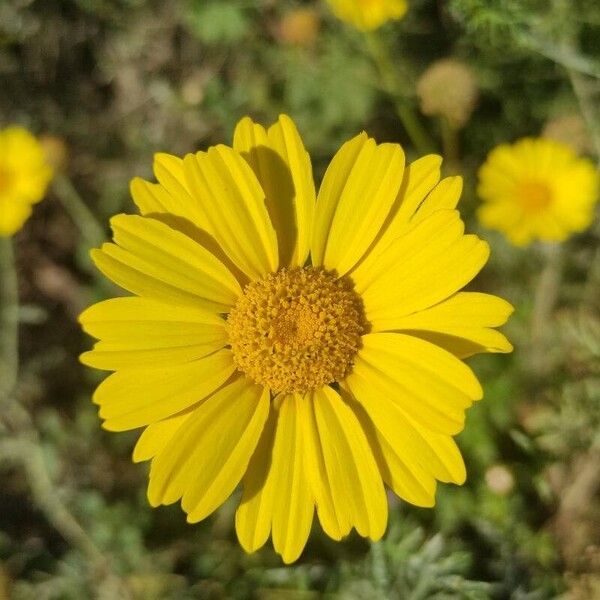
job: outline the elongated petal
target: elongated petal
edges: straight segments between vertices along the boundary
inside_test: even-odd
[[[295,395],[278,397],[278,415],[273,454],[273,462],[274,488],[280,496],[278,501],[274,503],[273,512],[272,532],[274,548],[282,557],[285,563],[293,562],[298,558],[305,546],[311,527],[314,509],[314,502],[306,476],[303,430],[300,420],[300,413],[298,404],[304,400]]]
[[[194,409],[183,411],[173,416],[151,424],[144,430],[137,442],[133,454],[133,462],[140,462],[149,460],[162,451],[177,432],[184,424]]]
[[[100,417],[105,419],[104,428],[114,431],[122,431],[147,425],[175,414],[204,399],[226,381],[235,369],[230,349],[223,349],[213,354],[192,362],[174,366],[150,369],[129,369],[116,372],[103,381],[94,393],[94,402],[100,406]]]
[[[256,175],[264,191],[267,208],[277,234],[280,265],[303,266],[308,255],[311,237],[315,200],[315,191],[310,158],[304,147],[299,134],[292,120],[285,115],[281,115],[278,121],[267,130],[247,117],[240,121],[235,130],[233,148],[244,157]]]
[[[377,333],[363,336],[363,347],[359,352],[352,372],[346,380],[351,387],[353,377],[361,377],[369,382],[389,402],[396,403],[405,414],[431,430],[452,435],[461,431],[464,425],[464,410],[483,396],[481,386],[472,372],[465,364],[448,352],[424,340],[407,335],[392,333]]]
[[[159,182],[158,184],[148,182],[138,177],[131,180],[130,187],[131,196],[143,215],[165,215],[180,217],[190,222],[195,226],[206,231],[208,223],[205,210],[199,198],[192,195],[186,181],[181,158],[163,153],[157,153],[154,159],[154,172]]]
[[[244,493],[236,515],[236,529],[240,542],[246,551],[251,552],[262,546],[272,529],[274,547],[286,563],[294,562],[302,552],[309,535],[314,511],[314,500],[308,484],[300,406],[304,399],[296,395],[279,396],[275,402],[274,416],[267,425],[243,481]]]
[[[402,174],[404,167],[404,153],[398,144],[385,144],[377,145],[373,139],[367,139],[355,156],[347,153],[354,160],[350,166],[347,161],[333,162],[329,169],[338,169],[346,178],[342,185],[333,189],[324,181],[325,190],[323,204],[326,209],[331,202],[336,203],[329,228],[319,233],[326,236],[323,260],[323,265],[330,270],[336,270],[341,276],[349,271],[363,256],[378,234],[396,198],[402,182]],[[332,173],[331,177],[339,177],[339,173]],[[321,199],[316,208],[321,211]]]
[[[221,145],[210,148],[207,152],[187,155],[184,160],[184,170],[187,182],[195,197],[200,199],[209,221],[207,231],[215,238],[231,261],[242,271],[252,279],[276,270],[278,266],[277,238],[269,217],[265,203],[265,195],[253,171],[244,159],[232,149],[226,146]]]
[[[421,311],[386,321],[381,319],[378,324],[379,328],[384,329],[410,332],[421,337],[423,332],[432,332],[460,340],[464,340],[474,346],[479,346],[481,352],[512,352],[512,346],[505,336],[491,328],[504,324],[513,311],[513,307],[506,301],[493,295],[471,292],[459,292],[441,303]],[[425,339],[431,339],[425,334]]]
[[[321,441],[315,415],[314,400],[311,396],[300,399],[298,404],[303,432],[306,472],[308,481],[314,497],[320,523],[325,533],[335,540],[339,540],[348,534],[352,526],[347,511],[336,512],[336,506],[333,499],[332,485],[327,470]]]
[[[357,266],[361,273],[378,272],[381,254],[409,229],[417,211],[425,199],[435,187],[440,178],[440,167],[442,160],[438,155],[427,155],[409,164],[405,168],[400,189],[386,221],[371,247]]]
[[[241,377],[211,396],[191,414],[181,435],[176,435],[152,462],[148,492],[149,501],[154,506],[171,503],[182,497],[182,506],[188,514],[188,522],[195,522],[205,518],[224,502],[238,484],[246,469],[260,436],[269,411],[269,391],[253,384]]]
[[[242,481],[243,489],[242,498],[236,512],[235,520],[236,532],[240,543],[246,552],[251,553],[262,547],[266,542],[271,532],[274,505],[281,492],[274,487],[273,452],[277,414],[277,410],[271,410],[260,439]]]
[[[387,522],[387,502],[381,478],[374,458],[365,435],[356,417],[352,411],[332,388],[327,386],[312,393],[315,408],[316,420],[323,451],[324,460],[332,492],[332,497],[336,514],[343,515],[357,530],[360,535],[376,540],[383,535]]]
[[[414,215],[411,220],[413,224],[423,220],[438,210],[448,210],[455,209],[459,201],[463,187],[462,177],[457,176],[443,178],[431,191],[425,198]]]
[[[104,244],[101,249],[92,251],[92,258],[99,269],[118,285],[137,295],[167,302],[180,306],[202,307],[208,310],[224,312],[234,304],[241,291],[239,284],[229,270],[211,253],[185,235],[154,219],[132,215],[118,215],[111,220],[116,244]]]
[[[329,234],[339,200],[347,183],[348,178],[361,151],[369,139],[366,133],[362,133],[345,143],[335,155],[326,171],[319,190],[315,212],[315,220],[311,245],[311,257],[313,265],[320,267],[323,263]]]
[[[147,298],[127,297],[111,299],[94,305],[82,313],[79,318],[84,330],[101,341],[95,344],[93,351],[82,354],[80,358],[83,363],[96,368],[111,370],[140,367],[167,366],[191,361],[221,349],[228,343],[224,320],[219,316],[198,308],[174,306]]]
[[[432,507],[435,503],[436,479],[418,463],[407,461],[402,452],[402,446],[398,445],[394,447],[387,441],[375,427],[362,405],[348,394],[350,388],[345,384],[343,388],[349,398],[350,405],[359,420],[368,440],[376,460],[383,479],[396,495],[408,502],[417,506]]]
[[[391,447],[414,476],[419,478],[423,486],[428,484],[419,473],[422,469],[440,481],[462,484],[466,476],[464,463],[453,439],[449,436],[432,432],[420,426],[403,412],[398,404],[391,401],[378,390],[373,387],[371,380],[355,374],[352,379],[345,382],[352,394],[362,406],[379,434]]]
[[[384,251],[369,271],[365,262],[351,275],[364,302],[367,318],[375,331],[381,330],[391,319],[425,309],[451,296],[471,281],[481,269],[489,257],[489,246],[475,235],[463,235],[464,226],[456,211],[439,210],[411,228]]]

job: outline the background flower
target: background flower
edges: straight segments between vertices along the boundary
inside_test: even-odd
[[[342,20],[347,22],[360,30],[365,31],[374,30],[389,21],[399,19],[404,16],[408,8],[408,4],[406,0],[327,0],[336,16]]]
[[[599,175],[592,162],[578,157],[570,146],[548,139],[524,139],[512,145],[502,145],[493,150],[479,172],[478,192],[484,202],[478,212],[478,217],[484,226],[500,230],[516,245],[524,245],[535,239],[547,241],[563,241],[573,233],[583,230],[591,225],[598,196]]]
[[[52,176],[52,170],[42,146],[31,133],[22,127],[12,126],[0,131],[0,235],[9,236],[19,230],[32,211],[32,205],[42,200]]]

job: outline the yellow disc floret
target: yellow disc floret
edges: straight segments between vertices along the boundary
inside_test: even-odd
[[[361,301],[348,278],[339,278],[333,273],[317,267],[282,269],[248,284],[227,319],[229,340],[237,368],[256,382],[267,386],[274,392],[305,392],[342,379],[350,372],[353,360],[360,347],[360,338],[368,329]]]

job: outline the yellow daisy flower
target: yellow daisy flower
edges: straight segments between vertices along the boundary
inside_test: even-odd
[[[479,219],[484,226],[502,231],[513,244],[523,246],[536,239],[547,241],[563,241],[573,233],[586,229],[592,223],[595,204],[598,198],[598,172],[591,161],[578,157],[571,147],[555,140],[525,138],[512,145],[504,144],[497,147],[491,152],[479,172],[478,194],[484,201],[478,212]]]
[[[0,131],[0,236],[10,236],[18,231],[32,212],[32,205],[43,199],[52,176],[52,169],[47,160],[42,146],[31,133],[22,127],[12,126]]]
[[[241,484],[243,491],[235,519],[238,538],[245,551],[256,551],[272,535],[274,547],[286,563],[296,560],[306,544],[315,510],[324,531],[338,541],[352,530],[376,540],[383,535],[388,517],[384,484],[405,500],[419,506],[433,506],[437,480],[462,484],[466,469],[453,437],[464,428],[464,410],[483,395],[476,377],[460,359],[478,352],[509,352],[513,347],[494,327],[504,324],[512,309],[506,301],[491,295],[460,291],[488,261],[488,245],[473,235],[466,235],[456,207],[463,186],[458,176],[440,180],[441,157],[429,155],[406,166],[400,145],[378,144],[363,132],[343,145],[332,161],[316,196],[310,159],[293,122],[284,115],[267,130],[245,117],[237,126],[232,147],[221,145],[181,158],[157,153],[153,168],[159,183],[133,179],[130,190],[142,216],[120,214],[111,220],[115,241],[91,252],[101,272],[136,296],[111,299],[92,306],[80,316],[85,331],[100,340],[81,360],[92,367],[114,371],[93,395],[106,429],[116,431],[145,427],[133,453],[134,461],[152,460],[147,498],[153,506],[180,501],[192,524],[209,516]]]
[[[408,8],[406,0],[327,0],[335,15],[340,19],[352,25],[362,31],[368,31],[376,29],[388,21],[402,18],[405,14]]]

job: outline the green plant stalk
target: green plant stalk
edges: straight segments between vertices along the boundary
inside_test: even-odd
[[[403,126],[419,154],[427,154],[435,151],[435,145],[426,131],[412,107],[403,96],[402,91],[408,87],[402,82],[397,71],[394,67],[387,48],[375,32],[365,34],[366,45],[380,75],[383,89],[393,101],[398,116]]]
[[[14,258],[13,243],[12,238],[0,236],[0,405],[5,405],[16,384],[18,371],[18,284]]]
[[[53,183],[53,190],[67,212],[78,228],[86,245],[91,248],[100,246],[106,237],[105,231],[83,200],[73,185],[70,179],[64,173],[57,173],[54,178]]]
[[[442,116],[440,119],[440,128],[442,139],[443,155],[446,166],[460,174],[460,154],[459,131],[456,127],[453,126],[447,118]]]

